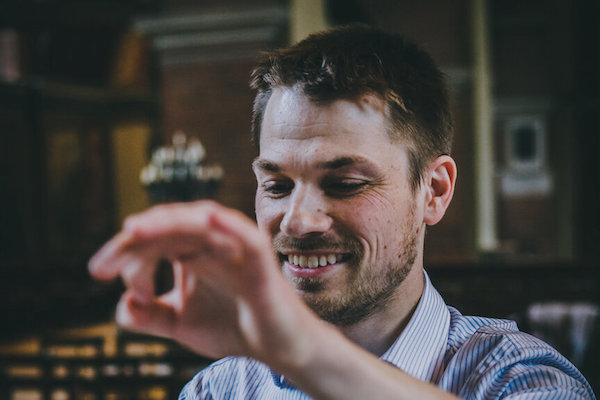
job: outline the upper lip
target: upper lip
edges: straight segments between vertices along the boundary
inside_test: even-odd
[[[279,253],[283,255],[296,255],[294,254],[303,255],[317,255],[338,254],[345,254],[345,252],[337,250],[321,250],[323,249],[315,250],[300,250],[290,249],[288,250],[278,250],[278,254]]]

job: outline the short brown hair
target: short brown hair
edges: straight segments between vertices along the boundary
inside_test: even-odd
[[[405,140],[409,148],[411,183],[413,190],[419,186],[426,163],[441,155],[450,153],[453,131],[453,123],[449,108],[448,92],[444,76],[430,56],[418,46],[399,35],[386,32],[380,29],[361,24],[338,27],[311,35],[293,46],[264,53],[252,73],[251,87],[257,91],[254,103],[252,126],[253,140],[258,149],[262,120],[266,106],[274,88],[298,86],[311,101],[318,103],[327,103],[342,99],[353,99],[365,94],[379,95],[386,103],[392,137]]]

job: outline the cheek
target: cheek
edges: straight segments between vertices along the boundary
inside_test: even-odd
[[[408,230],[414,229],[415,211],[415,202],[409,199],[405,199],[401,196],[397,196],[395,203],[389,196],[370,196],[362,199],[362,201],[354,203],[345,209],[344,216],[339,216],[346,221],[346,225],[359,236],[376,252],[387,251],[389,247],[394,247],[401,243],[406,235]]]
[[[407,203],[400,195],[391,195],[388,193],[371,193],[350,205],[350,213],[357,219],[357,223],[371,225],[376,228],[383,228],[390,225],[395,225],[402,217],[403,207],[400,206]]]
[[[257,198],[255,202],[255,211],[257,224],[260,230],[273,234],[279,230],[279,226],[284,214],[282,211],[283,207],[280,201],[275,202],[268,199],[261,199]]]
[[[336,218],[343,223],[346,227],[364,240],[369,242],[369,246],[373,246],[375,242],[379,242],[390,234],[397,222],[394,217],[394,208],[378,199],[377,200],[364,198],[358,202],[352,202],[343,206],[336,206]]]
[[[256,220],[258,227],[263,231],[268,219],[268,208],[266,208],[264,199],[261,199],[258,195],[255,199],[255,210]]]

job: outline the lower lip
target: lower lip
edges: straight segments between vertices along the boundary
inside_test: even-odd
[[[302,268],[296,265],[291,264],[285,260],[284,265],[294,276],[304,278],[314,277],[321,276],[331,271],[340,265],[339,263],[333,264],[329,264],[325,266],[316,268]]]

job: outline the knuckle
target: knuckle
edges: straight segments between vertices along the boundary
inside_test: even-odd
[[[123,225],[123,229],[126,230],[134,230],[139,220],[139,214],[128,215],[124,220]]]
[[[132,265],[125,267],[121,272],[121,278],[125,284],[126,286],[130,286],[135,282],[136,278],[140,273],[140,269],[138,265]]]
[[[212,210],[216,210],[220,206],[216,201],[208,199],[200,199],[202,200],[197,200],[192,203],[190,203],[191,206],[196,207],[203,208],[207,210],[208,211]]]

